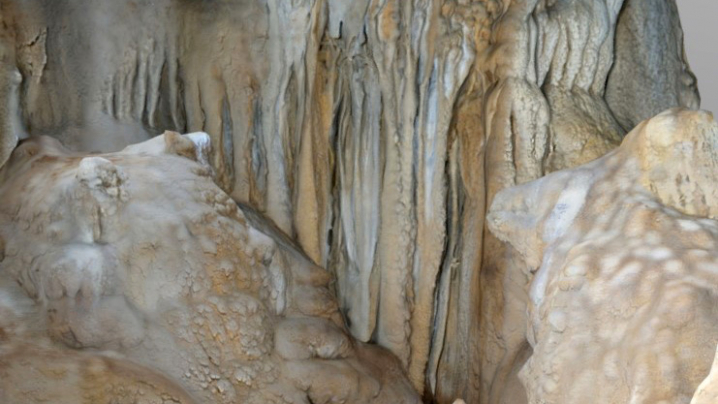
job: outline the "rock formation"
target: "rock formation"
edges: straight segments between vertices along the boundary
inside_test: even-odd
[[[532,352],[525,320],[530,277],[522,257],[487,231],[485,215],[497,191],[599,158],[619,145],[625,134],[641,121],[672,107],[698,108],[696,82],[685,59],[676,0],[97,0],[0,0],[0,165],[6,160],[19,138],[44,135],[58,139],[80,158],[90,152],[115,152],[166,131],[207,132],[212,148],[204,155],[213,179],[226,195],[274,241],[306,258],[301,267],[328,270],[322,288],[335,295],[339,311],[330,316],[335,327],[345,327],[358,342],[387,347],[399,360],[416,392],[441,404],[460,398],[471,404],[526,404],[528,397],[518,375]],[[123,165],[104,157],[85,157],[87,175],[117,166],[139,174],[150,163],[133,156]],[[99,212],[76,213],[77,220],[98,222]],[[249,247],[241,240],[226,241],[236,254]],[[163,141],[153,140],[139,149],[164,150]],[[132,360],[148,356],[137,350],[119,349]],[[173,199],[165,196],[148,204],[194,196],[192,190]],[[168,267],[178,258],[169,250],[162,253]],[[205,257],[209,265],[221,267],[222,259]],[[175,181],[156,174],[155,184]],[[355,348],[357,358],[374,349]],[[18,174],[6,167],[5,182]],[[0,197],[31,200],[31,196],[4,195]],[[177,377],[164,366],[160,375]],[[140,304],[128,312],[146,313]],[[40,148],[56,148],[43,139]],[[373,361],[355,359],[364,366]]]
[[[718,402],[718,352],[712,368],[712,369],[708,377],[702,382],[697,391],[690,404],[709,404]]]
[[[0,173],[0,240],[2,245],[0,271],[0,399],[3,403],[33,402],[94,403],[325,403],[420,403],[399,362],[380,348],[356,342],[347,333],[329,284],[332,277],[278,235],[278,231],[257,218],[249,219],[211,179],[209,167],[190,160],[207,152],[200,147],[209,144],[204,133],[185,136],[171,132],[118,153],[87,156],[67,151],[49,137],[22,141]]]
[[[589,164],[548,175],[539,180],[498,193],[488,216],[489,229],[524,257],[524,274],[530,278],[526,338],[533,351],[520,373],[531,403],[689,403],[698,386],[710,370],[718,337],[718,253],[718,126],[707,112],[667,111],[639,125],[626,138],[620,148]],[[709,385],[697,397],[711,394]]]

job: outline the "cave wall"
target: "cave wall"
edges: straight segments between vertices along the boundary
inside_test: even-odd
[[[403,363],[415,388],[444,403],[459,397],[471,403],[525,403],[516,374],[530,352],[525,336],[526,277],[521,270],[522,258],[487,232],[484,216],[496,192],[594,159],[613,149],[636,123],[671,106],[698,108],[699,96],[683,51],[680,26],[674,0],[356,0],[93,1],[1,0],[0,69],[2,156],[7,156],[18,137],[53,135],[73,150],[112,151],[170,129],[182,132],[206,131],[214,145],[210,158],[217,183],[235,200],[259,210],[299,244],[313,261],[336,275],[335,289],[348,327],[357,339],[388,347]]]

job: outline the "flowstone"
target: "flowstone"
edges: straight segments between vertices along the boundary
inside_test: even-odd
[[[699,384],[709,373],[718,341],[718,203],[718,127],[710,113],[672,109],[638,125],[618,149],[593,162],[574,169],[562,171],[497,194],[488,217],[489,229],[523,257],[525,274],[529,279],[526,338],[532,353],[519,374],[531,404],[610,403],[689,403]],[[695,399],[712,395],[709,381]]]
[[[171,132],[117,153],[88,155],[70,152],[53,139],[45,137],[22,141],[0,173],[0,396],[2,403],[191,403],[420,403],[398,360],[380,348],[358,342],[348,335],[330,286],[331,274],[315,265],[261,217],[247,218],[237,204],[212,181],[211,170],[200,158],[210,152],[207,134],[200,133],[184,136]]]
[[[69,149],[80,153],[115,152],[168,130],[181,133],[206,132],[213,148],[203,156],[218,187],[247,211],[274,223],[284,239],[334,278],[331,289],[349,333],[359,342],[385,347],[397,358],[416,391],[428,400],[448,404],[458,397],[470,404],[526,404],[528,398],[518,376],[532,350],[525,337],[528,277],[522,270],[522,259],[487,230],[486,213],[498,191],[592,161],[613,150],[636,124],[671,107],[699,108],[698,89],[683,48],[683,35],[675,0],[7,0],[0,0],[0,166],[20,139],[44,135],[58,139]],[[100,160],[86,162],[88,171],[110,167]]]

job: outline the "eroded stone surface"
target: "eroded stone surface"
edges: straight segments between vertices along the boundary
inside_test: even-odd
[[[3,402],[41,402],[51,396],[53,402],[184,403],[416,403],[420,402],[396,358],[381,349],[363,344],[348,335],[329,284],[332,276],[297,250],[251,224],[233,200],[212,182],[210,166],[201,164],[199,157],[209,152],[204,133],[185,136],[171,132],[118,153],[91,155],[70,152],[50,137],[23,140],[0,173],[0,237],[2,249],[0,268],[0,394]]]
[[[523,257],[525,275],[529,277],[527,328],[526,338],[532,350],[519,374],[532,404],[589,402],[632,403],[688,403],[710,369],[718,339],[718,260],[716,249],[718,241],[718,187],[718,127],[710,113],[672,110],[644,122],[627,136],[620,148],[595,161],[575,169],[557,172],[533,182],[497,193],[488,218],[489,228]]]
[[[221,188],[234,199],[270,218],[316,263],[335,274],[338,303],[354,338],[387,347],[399,357],[415,388],[443,404],[461,396],[468,403],[519,404],[527,402],[516,376],[529,352],[523,333],[527,278],[519,269],[522,263],[485,229],[485,211],[499,190],[593,160],[612,150],[635,124],[672,106],[699,107],[696,85],[685,58],[675,0],[229,0],[207,1],[165,0],[0,0],[1,38],[0,100],[18,100],[20,122],[13,121],[13,108],[0,107],[0,126],[26,127],[31,135],[53,135],[74,151],[114,151],[167,130],[208,133],[214,146],[207,159]],[[2,129],[0,157],[9,153],[18,131]],[[3,83],[13,82],[9,72],[22,74],[17,97]]]

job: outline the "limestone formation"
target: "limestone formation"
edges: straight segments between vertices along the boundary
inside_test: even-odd
[[[89,187],[116,189],[111,196],[90,192],[102,201],[140,206],[123,200],[124,172],[129,178],[151,176],[160,188],[173,183],[174,166],[162,157],[164,175],[136,153],[165,154],[165,140],[151,139],[166,130],[187,133],[206,132],[211,149],[199,158],[223,193],[221,204],[242,206],[236,215],[248,219],[275,244],[304,257],[300,266],[324,273],[323,289],[338,306],[331,323],[353,335],[357,359],[379,344],[396,357],[416,391],[426,399],[445,404],[461,399],[470,404],[527,404],[529,395],[518,377],[533,349],[525,338],[528,277],[522,256],[493,236],[486,226],[486,212],[498,191],[598,159],[615,148],[636,124],[671,107],[699,108],[698,91],[683,50],[682,32],[674,0],[0,0],[0,166],[20,139],[44,135],[57,139],[83,161],[78,180]],[[147,195],[146,222],[164,219],[162,204],[193,204],[194,190],[172,197]],[[254,243],[242,238],[222,239],[232,251],[222,258],[186,255],[218,268]],[[83,247],[66,253],[69,267],[86,268],[82,260],[105,257]],[[129,317],[120,340],[140,340],[144,317]],[[173,366],[141,362],[136,365],[174,381]],[[178,255],[166,251],[151,264],[179,268]],[[122,153],[123,164],[92,153],[115,153],[136,142],[143,145]],[[187,156],[190,145],[173,134],[172,153]],[[73,212],[78,223],[99,220],[100,212]],[[119,349],[130,360],[150,357],[139,350]],[[0,195],[0,200],[34,201],[32,195]],[[24,245],[51,234],[44,224]],[[42,150],[57,148],[45,140],[32,140],[20,149],[39,143]],[[75,329],[73,338],[104,338]],[[304,304],[321,306],[324,300],[302,297]],[[10,167],[3,181],[19,181]],[[272,322],[273,336],[288,330]],[[287,323],[312,335],[313,327]],[[85,314],[62,309],[80,322]],[[168,279],[167,290],[186,287]],[[65,360],[94,360],[68,353]],[[137,302],[129,313],[146,313]],[[155,356],[170,358],[171,348]],[[356,359],[364,366],[375,361]]]
[[[66,151],[56,140],[45,137],[22,141],[0,173],[0,237],[2,247],[0,276],[0,399],[3,403],[40,402],[85,403],[327,403],[420,403],[399,362],[380,348],[359,343],[348,335],[329,284],[332,277],[291,245],[280,241],[277,230],[255,218],[250,220],[211,179],[211,167],[192,161],[208,151],[207,134],[182,135],[171,132],[118,153],[87,155]]]
[[[697,387],[710,371],[718,336],[718,213],[718,126],[710,113],[672,110],[642,123],[625,138],[620,148],[595,161],[574,169],[561,171],[530,183],[498,192],[488,217],[489,229],[524,258],[524,274],[529,277],[527,327],[524,337],[531,347],[531,354],[519,375],[528,393],[529,403],[689,403]],[[695,398],[712,395],[710,383]]]
[[[690,404],[709,404],[718,402],[718,352],[709,376],[701,383],[698,389]]]

